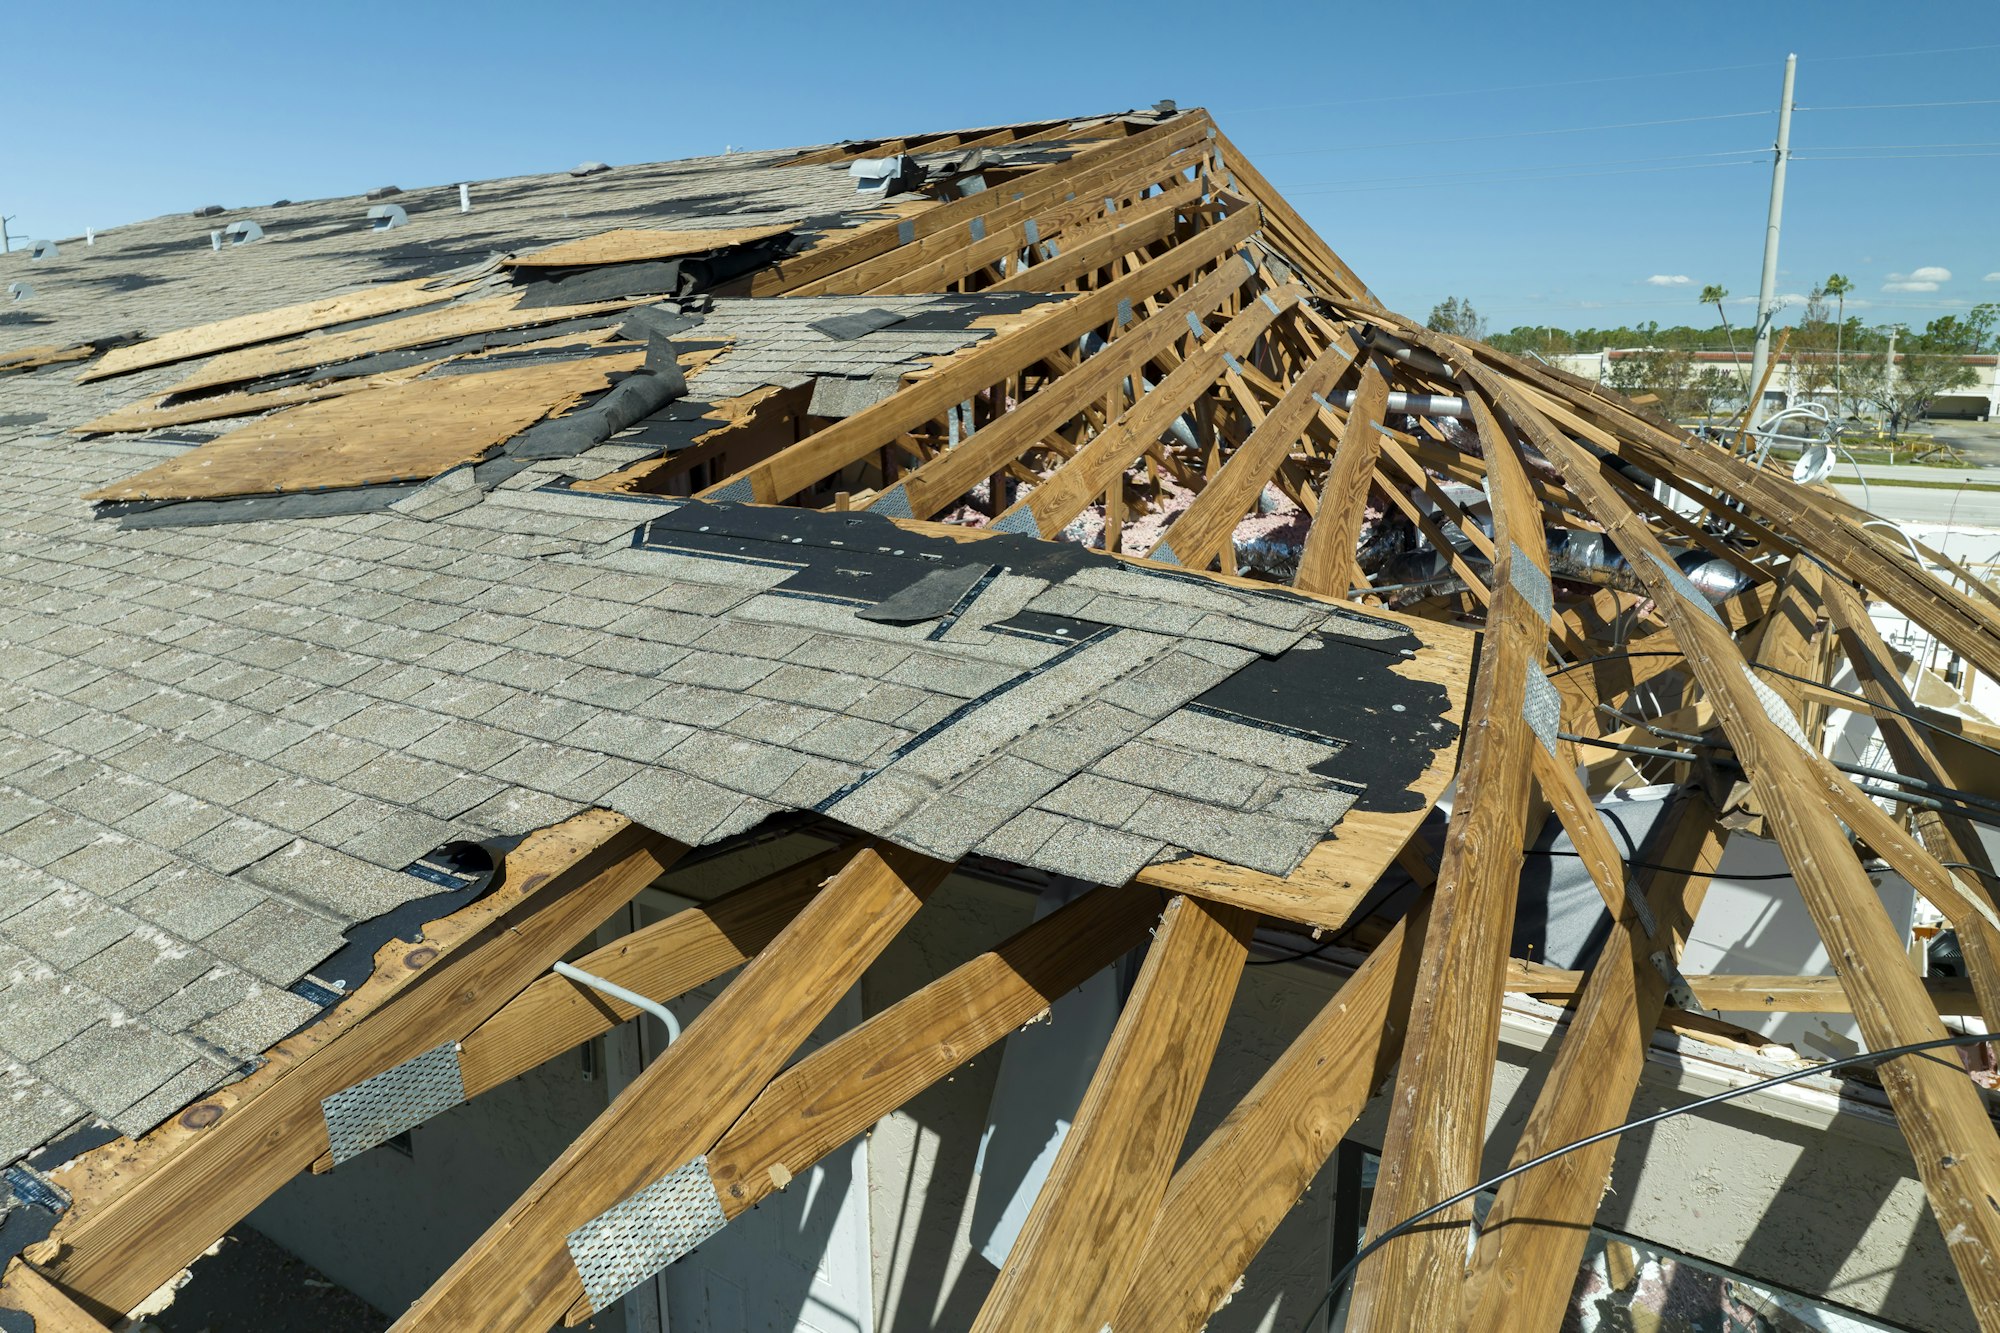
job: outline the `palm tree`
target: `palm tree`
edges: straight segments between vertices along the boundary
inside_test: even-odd
[[[1718,284],[1704,286],[1699,299],[1700,304],[1713,304],[1718,311],[1732,355],[1732,367],[1737,369],[1738,378],[1743,378],[1743,372],[1737,365],[1737,355],[1733,339],[1733,331],[1727,319],[1724,303],[1729,294],[1725,288]],[[1746,379],[1745,390],[1747,399],[1748,388]]]
[[[1843,398],[1841,366],[1842,356],[1842,339],[1844,332],[1844,297],[1854,288],[1850,278],[1835,272],[1824,283],[1822,289],[1826,294],[1835,296],[1838,304],[1838,321],[1836,325],[1836,391],[1837,409]]]

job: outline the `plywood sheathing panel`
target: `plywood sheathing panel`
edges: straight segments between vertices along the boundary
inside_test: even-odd
[[[344,488],[432,477],[479,456],[546,416],[561,412],[585,395],[607,387],[611,374],[640,369],[645,352],[391,385],[301,407],[239,429],[86,497],[98,501],[193,499]]]
[[[614,327],[583,331],[487,351],[447,357],[365,377],[290,385],[268,390],[244,390],[168,404],[168,394],[148,403],[136,403],[105,414],[71,430],[80,435],[140,432],[231,417],[252,415],[414,380],[450,360],[475,361],[503,354],[520,355],[551,347],[595,347],[612,341],[619,333]],[[715,351],[680,358],[685,372],[714,358]]]
[[[453,296],[451,289],[431,290],[433,279],[413,279],[180,330],[107,353],[102,361],[78,378],[81,383],[241,348],[343,323],[441,303]]]
[[[479,334],[555,323],[629,308],[656,298],[638,298],[590,304],[515,310],[522,293],[515,292],[420,313],[338,334],[298,339],[270,347],[259,347],[218,357],[192,376],[168,389],[168,394],[179,395],[347,361],[377,352],[392,351]]]
[[[520,268],[539,267],[562,268],[616,264],[690,256],[730,248],[781,235],[794,229],[790,224],[725,229],[681,230],[616,229],[507,259],[505,265]]]

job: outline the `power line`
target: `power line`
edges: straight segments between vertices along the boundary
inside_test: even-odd
[[[1946,101],[1917,102],[1884,104],[1859,104],[1824,106],[1796,107],[1796,111],[1860,111],[1894,109],[1940,108],[2000,104],[2000,98]]]
[[[1944,48],[1930,48],[1891,52],[1873,52],[1828,56],[1803,55],[1800,59],[1821,63],[1944,54],[1955,54],[2000,49],[2000,43],[1985,44]]]
[[[1755,155],[1761,157],[1771,151],[1763,147],[1703,153],[1695,153],[1563,163],[1519,164],[1472,171],[1451,171],[1450,177],[1453,182],[1483,176],[1512,175],[1522,172],[1609,167]],[[1388,178],[1352,175],[1331,179],[1298,182],[1287,187],[1292,191],[1355,184],[1358,178],[1376,182],[1399,181],[1435,183],[1439,178],[1436,170],[1408,176]],[[1356,168],[1358,174],[1365,169]]]
[[[1672,166],[1605,171],[1577,171],[1537,176],[1523,174],[1465,181],[1466,187],[1515,183],[1533,183],[1578,178],[1712,169],[1763,165],[1756,159],[1745,159],[1734,162],[1696,163]],[[1320,196],[1331,194],[1406,189],[1414,181],[1440,184],[1440,177],[1434,173],[1423,177],[1407,178],[1400,184],[1375,184],[1336,188],[1302,189],[1288,189],[1289,194]]]
[[[1550,81],[1408,94],[1396,100],[1407,101],[1486,95],[1496,93],[1575,87],[1607,83],[1624,83],[1643,78],[1677,77],[1685,75],[1764,68],[1767,62],[1741,64],[1627,74],[1562,81]],[[1373,97],[1234,108],[1238,112],[1283,111],[1353,105],[1382,105],[1384,99]]]
[[[2000,156],[2000,152],[1966,152],[1962,153],[1922,153],[1814,156],[1794,154],[1791,160],[1811,162],[1887,160],[1937,160],[1992,157]]]
[[[1771,116],[1773,111],[1760,110],[1607,124],[1543,129],[1409,141],[1383,144],[1351,145],[1260,153],[1260,157],[1315,155],[1359,151],[1370,151],[1535,137],[1676,125]]]
[[[1468,176],[1502,176],[1516,172],[1537,172],[1541,170],[1567,170],[1573,166],[1638,166],[1652,162],[1687,162],[1693,158],[1738,158],[1752,154],[1768,154],[1771,148],[1723,148],[1717,152],[1669,152],[1653,158],[1599,158],[1593,162],[1521,162],[1512,166],[1496,166],[1472,172],[1452,171],[1452,180],[1463,180]],[[1291,186],[1295,189],[1326,184],[1350,184],[1354,178],[1351,174],[1328,180],[1301,180]],[[1901,148],[1907,144],[1849,144],[1855,148]],[[1410,180],[1436,182],[1437,172],[1425,172],[1420,176],[1410,176]],[[1954,148],[1963,148],[1969,144],[1949,144]]]

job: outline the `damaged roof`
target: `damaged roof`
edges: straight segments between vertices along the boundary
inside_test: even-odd
[[[898,529],[876,512],[812,513],[571,488],[695,446],[718,402],[794,390],[800,418],[845,418],[896,391],[905,376],[1062,297],[1041,292],[660,299],[680,278],[630,274],[627,263],[733,246],[766,263],[787,242],[882,215],[841,166],[786,167],[778,153],[706,161],[479,185],[464,215],[453,191],[403,192],[408,227],[369,232],[358,199],[256,211],[265,239],[215,251],[204,238],[223,218],[167,218],[99,234],[92,250],[36,264],[36,311],[65,331],[119,318],[156,329],[219,316],[222,326],[123,345],[72,378],[49,372],[7,381],[9,466],[0,561],[0,1033],[13,1099],[0,1147],[10,1161],[89,1116],[134,1136],[247,1066],[351,982],[354,928],[416,899],[441,915],[461,885],[439,848],[508,840],[596,805],[693,845],[730,838],[783,811],[810,811],[949,861],[974,853],[1111,885],[1190,855],[1286,877],[1354,806],[1407,813],[1458,736],[1460,648],[1401,677],[1427,640],[1409,624],[1008,535],[970,543]],[[504,334],[498,306],[566,315],[579,301],[539,292],[584,281],[615,310]],[[578,431],[552,405],[649,389],[627,415]],[[287,407],[234,428],[184,419],[229,408],[244,384]],[[149,385],[187,406],[153,431],[132,396]]]
[[[1870,876],[1893,868],[1958,930],[1974,993],[2000,1019],[1995,869],[1971,828],[1995,729],[1915,702],[1934,682],[1880,640],[1869,606],[1893,605],[1971,671],[2000,677],[2000,596],[1936,553],[1887,539],[1841,499],[1604,390],[1388,311],[1206,116],[1155,110],[502,182],[332,201],[156,220],[41,258],[10,256],[0,356],[0,581],[0,905],[12,1155],[94,1116],[139,1139],[92,1154],[88,1194],[26,1268],[99,1315],[127,1311],[285,1179],[328,1152],[324,1102],[427,1058],[465,1073],[465,1043],[576,998],[548,968],[678,855],[794,817],[874,837],[752,887],[796,913],[712,1007],[742,1040],[679,1041],[404,1318],[402,1329],[574,1324],[624,1290],[581,1273],[567,1240],[661,1190],[740,1210],[998,1039],[1155,926],[1140,982],[980,1327],[1200,1328],[1394,1067],[1355,1326],[1556,1327],[1608,1176],[1611,1149],[1508,1179],[1470,1249],[1468,1204],[1411,1231],[1388,1226],[1476,1190],[1506,993],[1577,997],[1514,1154],[1519,1161],[1613,1128],[1629,1109],[1654,1030],[1723,1035],[1674,961],[1732,833],[1751,828],[1777,843],[1869,1047],[1951,1041]],[[1106,885],[780,1073],[801,1037],[961,857],[980,857]],[[1982,1091],[1953,1063],[1899,1054],[1881,1079],[1976,1315],[2000,1327],[2000,1150]],[[1372,943],[1348,980],[1199,1151],[1182,1142],[1254,931],[1263,919]],[[1603,949],[1573,974],[1506,957],[1526,848],[1551,813],[1588,878]],[[1636,856],[1608,836],[1597,801],[1640,780],[1671,791]],[[1862,709],[1897,767],[1841,768],[1825,752],[1830,716]],[[607,1029],[606,1005],[573,1004],[548,1054]],[[1822,978],[1776,978],[1758,1004],[1823,1003]],[[341,1000],[389,934],[433,931]],[[1408,915],[1369,919],[1393,863]],[[262,1058],[264,1066],[149,1133],[146,1127]],[[1440,847],[1418,826],[1455,782]],[[829,1068],[860,1091],[818,1103]],[[952,999],[973,974],[992,1008]],[[336,1002],[296,1043],[268,1044]]]

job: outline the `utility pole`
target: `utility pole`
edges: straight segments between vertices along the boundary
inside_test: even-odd
[[[1761,387],[1770,352],[1771,324],[1776,312],[1774,308],[1780,232],[1793,100],[1796,54],[1788,54],[1783,81],[1759,296],[1757,325],[1753,347],[1751,385]],[[1759,400],[1748,405],[1745,421],[1753,425],[1763,409]]]

